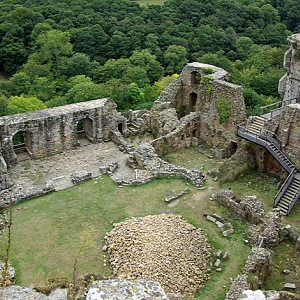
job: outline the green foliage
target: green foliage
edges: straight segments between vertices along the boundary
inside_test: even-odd
[[[68,78],[78,75],[88,76],[96,83],[105,84],[106,91],[101,94],[108,95],[125,108],[127,87],[133,82],[140,88],[151,86],[160,81],[164,74],[169,75],[180,72],[188,61],[199,61],[223,68],[231,74],[230,81],[252,89],[260,95],[277,97],[278,80],[286,72],[282,68],[283,55],[286,49],[286,37],[300,30],[299,1],[291,0],[259,2],[252,0],[247,1],[229,0],[198,1],[170,0],[166,1],[152,0],[144,7],[133,1],[121,0],[116,3],[108,0],[87,2],[81,0],[73,2],[63,0],[58,3],[41,3],[37,0],[25,1],[21,6],[16,1],[3,0],[0,7],[0,72],[13,77],[8,82],[0,84],[1,92],[8,97],[12,96],[29,95],[50,103],[57,96],[64,97],[71,88]],[[154,91],[148,97],[145,93],[143,103],[152,103]],[[113,82],[114,90],[109,86]],[[154,2],[160,5],[149,5]],[[256,107],[248,107],[253,111]],[[116,87],[116,81],[121,87]]]
[[[207,74],[211,74],[215,72],[216,71],[212,68],[208,67],[202,67],[201,69]]]
[[[15,74],[10,78],[10,82],[13,90],[13,94],[17,96],[21,96],[20,95],[25,93],[25,94],[29,92],[30,84],[30,78],[27,74],[23,72],[20,72]]]
[[[8,114],[8,99],[5,95],[1,94],[0,95],[0,116],[4,116]]]
[[[225,98],[217,97],[216,102],[216,109],[219,115],[219,123],[221,124],[227,122],[229,117],[231,116],[231,107],[230,100],[229,98]]]
[[[201,81],[203,82],[201,83],[210,83],[212,79],[210,76],[206,75],[207,76],[203,76]]]
[[[8,99],[8,104],[7,111],[8,109],[8,114],[13,114],[27,112],[41,109],[46,108],[46,105],[40,100],[34,97],[27,97],[20,95],[22,96],[13,96]]]
[[[87,82],[85,81],[74,85],[71,89],[68,90],[65,96],[65,98],[68,104],[82,102],[97,99],[102,98],[104,94],[104,92],[101,86],[96,84],[92,82]]]
[[[182,68],[186,65],[188,61],[186,57],[187,57],[187,53],[186,48],[182,46],[170,45],[167,49],[164,54],[164,63],[167,67],[166,70],[166,74],[168,74],[168,75],[181,72]]]
[[[126,94],[126,102],[129,108],[132,108],[136,105],[142,102],[143,102],[144,96],[143,92],[142,91],[138,86],[137,84],[133,83],[132,83],[128,86]]]

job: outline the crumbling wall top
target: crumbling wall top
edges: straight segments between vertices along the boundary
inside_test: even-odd
[[[287,39],[290,45],[291,44],[296,45],[300,47],[300,33],[295,33],[297,34],[294,34],[288,37]]]
[[[50,108],[29,112],[12,115],[0,117],[0,125],[8,125],[33,120],[38,120],[61,115],[64,115],[68,113],[73,113],[100,107],[104,107],[110,102],[115,106],[114,102],[107,98],[99,99],[90,101],[71,104],[66,105],[57,107]]]
[[[225,78],[228,74],[228,72],[221,68],[217,67],[213,65],[196,62],[192,62],[192,63],[187,64],[185,68],[184,68],[182,72],[184,72],[188,70],[189,69],[195,69],[210,68],[214,70],[214,73],[210,74],[209,75],[211,79],[216,80],[220,80],[225,79]]]

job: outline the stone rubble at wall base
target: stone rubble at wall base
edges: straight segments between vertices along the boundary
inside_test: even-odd
[[[155,281],[145,280],[136,280],[132,281],[126,280],[121,280],[113,279],[115,280],[96,281],[92,283],[90,287],[86,296],[86,300],[118,300],[129,299],[158,300],[168,300],[167,296],[161,287],[159,283]]]

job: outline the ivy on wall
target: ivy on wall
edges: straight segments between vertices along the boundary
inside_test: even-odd
[[[231,105],[229,99],[230,98],[225,98],[217,97],[216,102],[216,108],[219,115],[219,123],[221,124],[227,122],[229,118],[231,115]]]

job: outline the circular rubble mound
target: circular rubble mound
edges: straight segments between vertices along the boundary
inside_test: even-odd
[[[110,255],[110,265],[114,273],[119,279],[132,280],[137,279],[156,280],[162,285],[165,291],[169,293],[186,294],[194,294],[197,289],[203,287],[203,282],[209,278],[207,271],[208,260],[210,255],[210,247],[204,233],[187,222],[180,215],[172,215],[162,214],[136,218],[132,218],[120,223],[114,225],[112,231],[106,234],[106,248]]]

